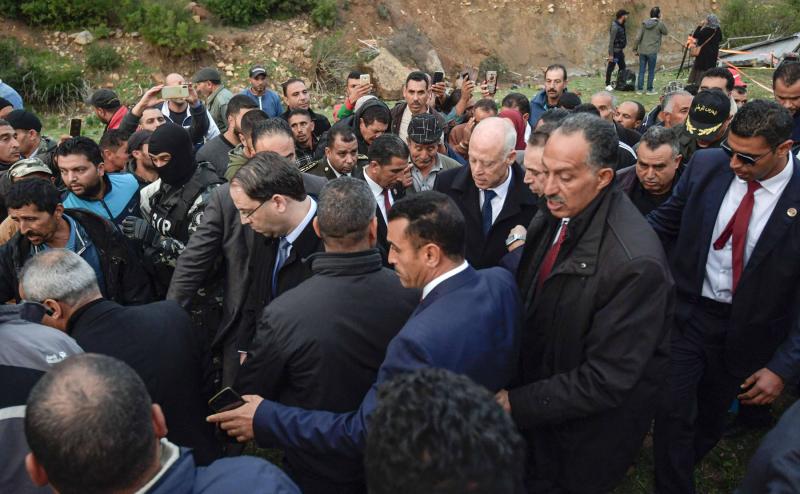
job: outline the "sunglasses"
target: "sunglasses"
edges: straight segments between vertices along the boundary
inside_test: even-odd
[[[775,152],[775,148],[773,148],[768,152],[758,156],[754,156],[746,154],[733,151],[730,147],[727,138],[720,143],[720,148],[731,158],[735,157],[744,164],[750,166],[755,166],[757,163],[759,161],[768,155]]]

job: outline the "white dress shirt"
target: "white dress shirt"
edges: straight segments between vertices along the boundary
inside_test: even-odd
[[[719,209],[710,241],[701,296],[724,303],[731,303],[732,299],[733,270],[732,247],[732,236],[721,250],[715,250],[713,244],[720,236],[739,206],[747,191],[747,183],[737,177],[731,183]],[[744,256],[745,267],[777,203],[793,174],[793,163],[791,159],[781,172],[770,179],[759,181],[761,186],[754,194],[754,205],[748,227]]]
[[[469,266],[468,262],[465,260],[461,265],[451,270],[444,273],[430,281],[429,283],[424,286],[422,294],[422,299],[426,298],[429,293],[437,286],[448,279],[453,277],[467,269]]]
[[[382,214],[385,224],[388,224],[388,215],[385,206],[383,192],[384,188],[372,180],[369,176],[365,168],[364,173],[365,179],[376,200],[378,207]],[[395,201],[391,190],[388,195],[390,205],[393,205]]]
[[[506,180],[497,187],[488,189],[493,191],[496,193],[495,197],[491,199],[492,211],[492,224],[494,224],[504,205],[508,192],[513,173],[513,169],[509,166],[508,174]],[[484,190],[479,188],[479,208],[482,212],[485,198]]]
[[[309,196],[310,202],[309,210],[304,218],[294,229],[284,237],[289,244],[286,255],[289,256],[293,246],[292,244],[297,240],[303,231],[313,219],[317,209],[317,204],[314,199]]]

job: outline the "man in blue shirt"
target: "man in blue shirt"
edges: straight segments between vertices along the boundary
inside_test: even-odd
[[[267,88],[267,73],[265,68],[259,64],[251,68],[249,74],[250,87],[246,88],[239,93],[250,97],[259,107],[263,111],[271,118],[281,116],[284,111],[279,95],[275,92]]]
[[[134,175],[127,173],[106,173],[100,150],[97,144],[89,138],[80,136],[70,139],[60,144],[56,150],[57,161],[63,182],[69,191],[63,202],[65,208],[80,208],[88,210],[118,225],[128,216],[140,214],[139,203],[139,185]]]
[[[567,70],[562,64],[554,64],[546,68],[544,73],[545,81],[544,89],[538,93],[530,100],[530,110],[529,123],[532,130],[535,129],[536,125],[541,117],[547,110],[558,107],[561,96],[567,91]]]

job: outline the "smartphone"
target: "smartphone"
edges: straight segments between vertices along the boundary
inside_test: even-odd
[[[82,119],[71,119],[69,135],[72,137],[77,137],[81,135]]]
[[[361,74],[360,77],[360,81],[361,85],[367,85],[371,84],[371,78],[370,74]]]
[[[161,91],[161,99],[169,100],[170,99],[178,99],[187,98],[189,95],[188,85],[184,85],[172,86],[164,86]]]
[[[440,71],[436,71],[433,75],[432,84],[436,84],[443,81],[444,79],[444,73]]]
[[[478,69],[472,66],[466,66],[464,70],[465,76],[465,77],[471,81],[475,82],[477,85],[478,81]]]
[[[493,95],[496,93],[497,87],[496,85],[497,81],[497,71],[486,71],[487,88],[488,92]]]
[[[237,392],[230,387],[226,387],[211,398],[208,402],[209,407],[216,413],[219,413],[237,408],[245,404],[246,403],[238,392]]]

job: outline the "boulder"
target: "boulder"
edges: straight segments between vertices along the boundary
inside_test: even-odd
[[[366,66],[372,74],[372,82],[375,86],[377,96],[385,100],[396,100],[402,98],[402,92],[406,77],[413,70],[405,65],[387,49],[382,48],[378,56],[366,64]]]
[[[84,31],[77,33],[70,35],[70,36],[76,44],[83,45],[88,45],[94,41],[94,36],[88,31]]]

